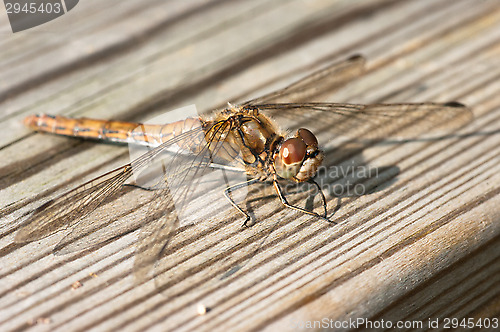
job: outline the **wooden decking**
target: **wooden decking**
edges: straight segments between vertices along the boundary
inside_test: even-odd
[[[3,14],[0,54],[0,202],[0,330],[66,331],[105,330],[205,331],[296,330],[312,325],[316,329],[348,330],[354,327],[338,326],[363,317],[373,322],[422,322],[424,331],[429,321],[439,319],[439,328],[444,328],[445,318],[500,318],[500,5],[496,0],[352,1],[331,0],[179,1],[86,0],[56,21],[13,35]],[[227,102],[238,102],[285,85],[315,69],[360,52],[368,59],[366,74],[328,97],[329,101],[360,103],[388,102],[459,101],[471,107],[475,120],[443,135],[404,140],[394,137],[349,155],[352,147],[335,145],[338,133],[329,132],[320,119],[303,121],[320,127],[319,140],[330,154],[325,164],[362,165],[378,171],[376,177],[365,180],[371,192],[360,195],[327,195],[329,211],[337,226],[282,207],[270,188],[262,185],[251,192],[246,204],[257,223],[249,228],[242,227],[243,218],[219,196],[211,196],[192,216],[193,224],[181,228],[161,260],[160,276],[138,284],[132,271],[135,250],[148,193],[132,188],[90,217],[96,229],[88,239],[97,244],[65,254],[53,254],[53,249],[72,229],[26,244],[14,243],[15,234],[30,211],[63,192],[129,161],[128,148],[30,132],[21,122],[28,114],[43,113],[133,121],[145,120],[169,110],[194,103],[203,113],[222,106]],[[300,206],[308,199],[300,196],[293,201]],[[198,311],[204,307],[209,311],[202,316]]]

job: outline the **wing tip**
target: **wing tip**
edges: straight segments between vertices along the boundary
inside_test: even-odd
[[[445,106],[459,108],[467,108],[467,106],[466,105],[456,101],[451,101],[444,103]]]
[[[455,101],[450,101],[443,104],[447,107],[454,108],[458,110],[462,109],[462,112],[467,118],[470,122],[475,117],[473,112],[471,108],[468,106],[462,103]]]
[[[351,56],[346,60],[353,61],[366,61],[366,59],[363,55],[359,53],[355,53],[355,54]]]

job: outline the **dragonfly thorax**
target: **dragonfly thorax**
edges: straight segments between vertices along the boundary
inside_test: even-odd
[[[265,178],[275,173],[282,178],[302,182],[306,181],[313,177],[323,160],[323,153],[319,150],[317,138],[312,132],[304,128],[298,129],[295,136],[285,140],[276,127],[268,117],[259,112],[258,108],[241,107],[226,110],[228,118],[238,124],[233,126],[232,136],[233,140],[227,140],[239,146],[239,151],[246,166],[247,172]]]
[[[269,167],[273,162],[273,153],[277,144],[282,140],[282,136],[277,132],[277,128],[269,118],[259,112],[258,108],[242,107],[233,107],[222,111],[218,115],[208,126],[206,130],[207,141],[213,140],[222,142],[222,144],[210,144],[214,156],[228,161],[233,165],[244,168],[247,173],[257,178],[264,179],[269,177],[273,173]]]

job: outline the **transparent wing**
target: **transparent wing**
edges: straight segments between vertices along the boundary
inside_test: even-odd
[[[150,206],[148,216],[149,222],[145,224],[142,228],[137,242],[133,269],[136,283],[141,283],[150,279],[150,273],[158,261],[169,242],[175,233],[179,226],[179,219],[172,196],[169,190],[162,189],[155,194],[155,198]]]
[[[378,139],[391,136],[402,138],[415,137],[430,130],[445,131],[457,128],[471,121],[473,117],[472,112],[464,105],[454,102],[447,103],[385,104],[374,104],[370,105],[331,103],[316,103],[308,101],[327,92],[331,92],[364,72],[365,58],[359,55],[355,55],[341,62],[329,66],[303,78],[284,88],[243,103],[247,107],[254,107],[275,118],[280,120],[280,126],[292,129],[299,127],[306,127],[316,132],[327,131],[332,135],[340,135],[347,136],[357,139]]]
[[[326,92],[331,92],[337,88],[345,84],[354,78],[359,76],[364,72],[365,58],[359,55],[355,55],[339,63],[333,64],[325,68],[315,72],[284,88],[254,99],[247,101],[241,105],[244,106],[274,103],[308,101],[313,100],[315,96],[321,95]]]
[[[327,132],[333,136],[345,136],[358,140],[375,140],[389,137],[406,138],[414,138],[428,132],[446,132],[460,127],[473,119],[473,114],[465,105],[455,102],[447,103],[426,103],[374,104],[369,105],[332,103],[300,103],[262,104],[250,105],[258,108],[267,114],[283,119],[288,127],[304,127],[314,130],[318,133]]]
[[[122,187],[125,182],[132,176],[134,172],[139,172],[145,169],[155,160],[161,157],[168,148],[173,145],[201,134],[203,135],[203,129],[199,127],[176,137],[149,151],[129,164],[125,165],[85,183],[65,193],[58,197],[47,202],[35,210],[16,234],[15,241],[21,243],[32,241],[46,237],[56,232],[76,224],[84,217],[91,213],[105,201],[117,193]],[[200,161],[206,158],[206,154],[201,154],[196,158]],[[172,169],[173,173],[179,171],[178,169]]]
[[[193,222],[192,211],[196,207],[191,206],[192,201],[197,201],[197,196],[204,195],[211,190],[220,188],[221,184],[219,179],[210,182],[211,178],[207,179],[207,175],[215,173],[210,166],[214,161],[221,162],[229,160],[239,162],[240,152],[223,139],[233,129],[230,121],[215,123],[204,135],[205,144],[196,153],[185,155],[178,155],[174,158],[165,158],[165,169],[163,176],[165,187],[155,192],[155,198],[148,214],[151,220],[141,231],[136,250],[136,258],[134,264],[134,271],[137,283],[148,280],[155,264],[159,264],[161,257],[164,253],[168,243],[180,225],[185,225],[186,221]],[[161,266],[154,271],[160,275],[165,270]],[[198,205],[203,204],[198,201]]]
[[[96,210],[81,218],[75,226],[61,238],[59,242],[53,249],[54,255],[64,255],[70,253],[77,252],[91,248],[94,249],[107,243],[115,238],[134,232],[147,223],[148,219],[145,215],[147,208],[151,202],[155,192],[147,190],[138,190],[133,186],[123,186],[116,195],[112,195],[102,203]]]
[[[65,253],[84,249],[97,244],[104,238],[99,235],[93,235],[102,233],[100,226],[88,225],[77,225],[83,218],[87,224],[93,221],[87,217],[104,202],[114,196],[132,175],[146,170],[154,164],[163,166],[161,173],[156,174],[155,182],[159,185],[148,205],[148,209],[138,241],[134,269],[137,281],[144,281],[183,219],[193,219],[182,214],[194,195],[202,195],[207,192],[206,186],[220,188],[220,183],[210,182],[203,188],[199,188],[206,176],[214,170],[210,167],[213,162],[221,163],[226,161],[228,165],[241,162],[239,151],[237,147],[225,140],[232,129],[233,121],[222,121],[208,124],[200,121],[200,126],[178,135],[166,142],[142,155],[131,163],[96,178],[46,203],[34,211],[16,235],[15,242],[22,243],[42,238],[72,226],[72,231],[62,239],[55,249]],[[173,153],[171,148],[175,145],[182,148]]]
[[[36,209],[28,219],[24,222],[24,226],[18,231],[15,237],[15,241],[19,243],[27,242],[43,238],[75,224],[83,217],[93,211],[107,199],[118,191],[126,180],[132,175],[131,164],[123,166],[96,178],[47,202]]]

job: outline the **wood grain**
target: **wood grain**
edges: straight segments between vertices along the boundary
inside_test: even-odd
[[[366,329],[366,325],[343,327],[334,324],[354,320],[422,322],[424,331],[429,320],[452,318],[500,318],[500,144],[500,7],[496,1],[441,0],[433,1],[329,1],[325,0],[291,1],[103,1],[86,0],[62,17],[25,33],[12,34],[6,29],[0,42],[0,102],[2,130],[0,134],[0,299],[0,324],[2,331],[159,330],[202,331],[299,330],[304,324],[328,321],[331,330]],[[328,208],[338,226],[283,208],[270,187],[261,185],[251,189],[245,205],[257,222],[250,228],[242,227],[243,218],[217,194],[201,197],[190,211],[193,224],[181,227],[157,266],[158,277],[137,285],[132,272],[135,247],[143,217],[148,213],[148,193],[131,189],[96,212],[86,223],[95,227],[87,240],[98,245],[53,255],[53,249],[72,229],[26,244],[14,244],[15,233],[21,227],[25,214],[61,193],[128,161],[128,148],[30,132],[21,122],[28,114],[43,113],[133,121],[145,120],[166,111],[194,103],[203,113],[269,92],[330,63],[360,52],[368,59],[366,74],[327,97],[329,101],[354,103],[446,101],[457,100],[471,107],[475,120],[444,136],[428,133],[409,141],[394,136],[360,151],[356,145],[342,144],[344,133],[331,133],[321,120],[304,117],[304,124],[319,127],[318,139],[328,154],[326,161],[329,167],[365,166],[378,171],[377,176],[365,179],[348,178],[329,183]],[[371,189],[363,195],[336,194],[332,191],[351,179]],[[290,199],[298,205],[306,205],[307,197],[296,195]],[[209,309],[205,316],[197,313],[198,304]],[[1,26],[7,26],[6,17],[0,17]]]

